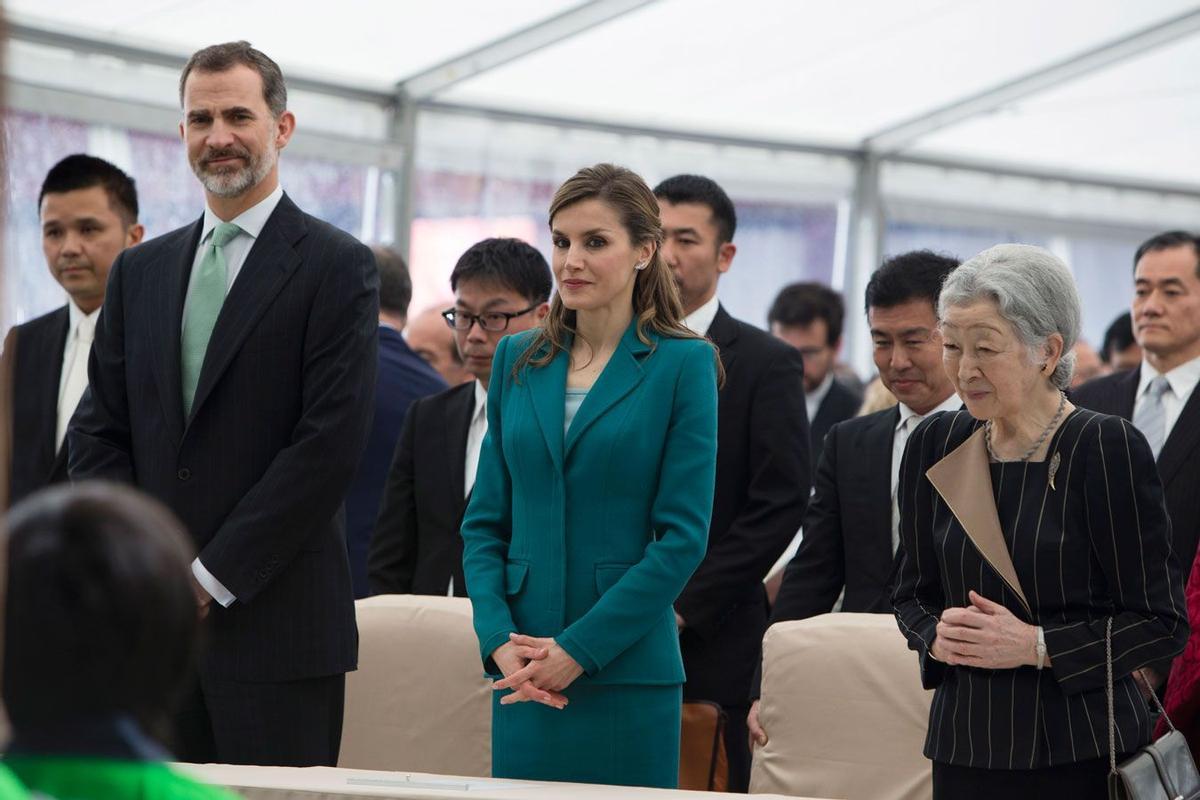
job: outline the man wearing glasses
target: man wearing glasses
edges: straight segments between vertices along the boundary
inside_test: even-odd
[[[548,312],[552,278],[546,259],[534,248],[521,240],[492,238],[473,245],[459,259],[450,277],[456,305],[442,314],[454,332],[456,345],[467,369],[477,379],[413,403],[407,413],[388,478],[368,560],[368,578],[372,594],[467,595],[462,570],[462,544],[459,529],[475,477],[481,444],[487,431],[486,401],[494,351],[501,337],[536,327]]]

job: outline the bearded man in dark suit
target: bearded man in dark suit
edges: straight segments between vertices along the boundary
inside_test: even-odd
[[[131,483],[170,506],[191,532],[199,555],[192,565],[199,614],[207,614],[207,646],[199,666],[199,679],[176,723],[176,754],[181,760],[302,766],[337,764],[346,672],[356,667],[357,635],[343,530],[342,502],[363,450],[372,415],[378,316],[378,282],[372,253],[351,236],[302,212],[281,190],[277,158],[295,130],[279,66],[245,41],[207,47],[193,55],[181,74],[182,134],[191,166],[205,189],[206,209],[197,222],[124,252],[114,264],[91,355],[90,387],[69,430],[71,479],[106,478]]]

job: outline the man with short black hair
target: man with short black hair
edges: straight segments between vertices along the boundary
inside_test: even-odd
[[[346,543],[356,599],[370,595],[367,574],[368,553],[388,473],[408,408],[415,400],[446,390],[446,384],[434,369],[411,349],[402,335],[412,292],[411,278],[402,256],[392,248],[377,246],[372,248],[380,278],[379,343],[374,415],[367,445],[346,498]]]
[[[771,614],[771,623],[825,614],[837,608],[849,612],[892,613],[890,581],[894,555],[899,542],[897,492],[899,469],[907,438],[921,421],[931,414],[960,408],[961,403],[942,365],[942,340],[938,329],[937,302],[943,281],[959,264],[958,259],[924,250],[893,256],[874,272],[866,288],[865,301],[875,363],[884,386],[898,398],[897,406],[834,424],[825,438],[815,477],[815,490],[805,516],[802,542],[787,567]],[[761,745],[767,739],[757,719],[759,688],[756,675],[749,729]]]
[[[200,659],[199,678],[176,721],[176,753],[183,761],[292,766],[336,766],[340,745],[346,673],[357,666],[357,632],[344,537],[343,501],[366,444],[375,387],[379,283],[371,251],[343,231],[302,212],[283,191],[279,181],[279,158],[296,128],[276,62],[243,41],[206,47],[193,55],[182,72],[180,135],[191,167],[204,189],[206,206],[198,221],[124,252],[114,264],[89,363],[91,386],[69,428],[71,479],[100,477],[136,485],[171,508],[187,526],[199,554],[191,564],[197,613],[206,616],[206,647]]]
[[[10,504],[44,486],[68,481],[65,439],[68,424],[87,386],[87,361],[111,266],[119,252],[141,241],[145,231],[138,221],[138,202],[134,181],[110,162],[78,153],[64,158],[49,170],[39,193],[43,251],[51,274],[68,295],[68,305],[11,329],[4,345],[4,357],[13,385],[12,444],[13,459],[9,487]]]
[[[474,480],[483,438],[487,431],[486,402],[495,347],[502,337],[535,327],[548,314],[552,279],[547,261],[534,247],[518,239],[492,238],[473,245],[459,259],[449,279],[456,304],[443,313],[443,325],[450,327],[465,367],[476,379],[414,402],[408,410],[392,462],[369,556],[368,576],[372,594],[467,595],[462,568],[462,541],[459,530]]]
[[[716,284],[730,268],[736,252],[734,205],[717,182],[703,176],[681,175],[666,179],[655,188],[666,238],[660,250],[678,285],[688,327],[697,334],[706,335],[717,345],[727,378],[719,394],[716,487],[706,556],[675,604],[681,649],[687,676],[683,699],[720,703],[727,715],[725,742],[729,763],[729,790],[743,792],[748,788],[750,759],[745,723],[749,688],[767,623],[768,603],[762,580],[799,529],[809,496],[810,478],[808,422],[804,401],[804,365],[800,353],[761,330],[731,317],[719,303]]]
[[[819,283],[801,282],[786,286],[778,293],[767,315],[771,333],[799,350],[804,359],[806,406],[810,422],[811,455],[814,469],[828,431],[834,424],[853,417],[861,404],[861,397],[836,379],[835,366],[840,351],[845,306],[840,294]]]
[[[1200,536],[1200,506],[1196,489],[1200,482],[1200,393],[1195,390],[1200,381],[1200,238],[1187,231],[1169,231],[1150,238],[1137,249],[1134,259],[1134,293],[1131,310],[1133,332],[1144,356],[1139,367],[1094,379],[1071,392],[1074,403],[1088,409],[1129,419],[1142,431],[1155,454],[1172,523],[1175,550],[1186,568],[1190,570]]]

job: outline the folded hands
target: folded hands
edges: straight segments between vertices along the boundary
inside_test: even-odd
[[[501,705],[532,701],[539,702],[558,709],[564,708],[569,701],[561,692],[583,673],[583,669],[554,639],[527,636],[514,633],[509,635],[509,641],[497,648],[492,654],[493,659],[505,677],[494,683],[493,689],[499,691],[510,689],[514,690],[500,698]]]

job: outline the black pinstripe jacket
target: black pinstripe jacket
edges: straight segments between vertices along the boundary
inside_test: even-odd
[[[238,600],[226,609],[212,603],[202,668],[206,676],[245,681],[283,681],[344,673],[356,666],[357,634],[344,535],[343,499],[361,457],[372,417],[378,324],[378,279],[371,251],[349,235],[301,211],[285,194],[255,241],[221,308],[205,355],[190,419],[183,416],[180,353],[183,303],[204,219],[124,251],[113,265],[89,363],[90,386],[68,431],[71,479],[104,478],[131,483],[169,506],[188,527],[202,563]]]
[[[920,657],[923,685],[935,690],[924,754],[933,761],[982,768],[1033,769],[1108,756],[1105,686],[1105,620],[1114,616],[1113,647],[1118,752],[1130,752],[1150,739],[1149,712],[1131,676],[1135,668],[1181,652],[1189,634],[1180,565],[1171,547],[1171,529],[1152,455],[1142,435],[1127,421],[1077,408],[1055,433],[1045,462],[991,464],[991,476],[999,520],[1029,611],[982,557],[925,472],[969,437],[980,424],[965,411],[939,414],[922,423],[910,437],[900,475],[901,541],[893,603],[900,627]],[[928,655],[943,609],[967,606],[970,589],[1004,605],[1025,622],[1043,626],[1051,667],[1040,672],[1032,667],[993,671],[941,664]]]

